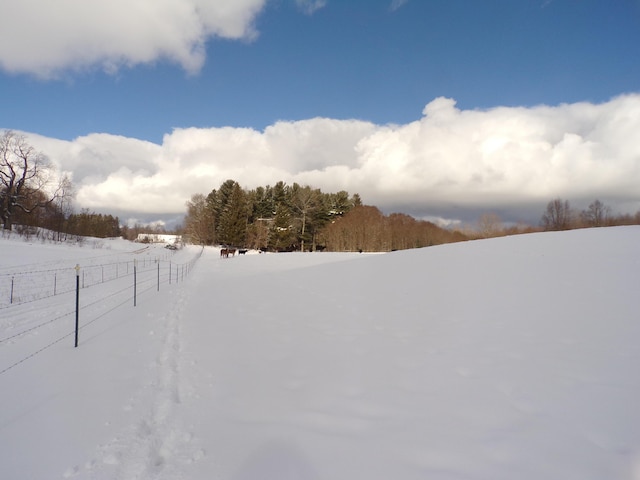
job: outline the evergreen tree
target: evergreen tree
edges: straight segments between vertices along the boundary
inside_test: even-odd
[[[270,191],[271,203],[273,208],[272,212],[272,218],[276,213],[278,207],[282,205],[286,205],[290,210],[290,188],[282,181],[278,181]]]
[[[350,211],[353,205],[349,197],[348,192],[344,191],[340,191],[329,195],[329,213],[334,216],[341,216],[345,214]]]
[[[292,229],[292,217],[291,212],[285,203],[281,203],[276,206],[276,212],[270,230],[269,247],[277,251],[286,251],[295,248],[295,234]]]
[[[329,223],[344,215],[356,206],[363,206],[358,193],[352,197],[345,191],[327,194],[318,189],[294,183],[291,187],[281,180],[272,186],[258,187],[252,190],[243,190],[235,180],[226,180],[219,188],[211,191],[205,198],[206,209],[210,214],[217,243],[247,246],[254,248],[268,248],[280,250],[296,248],[315,250],[320,231]],[[190,220],[193,216],[188,212],[186,219],[186,228],[191,225]],[[187,203],[189,210],[194,206]]]
[[[240,246],[244,246],[246,238],[247,224],[247,212],[246,195],[237,182],[234,181],[221,213],[218,225],[218,238],[221,243],[231,245]]]
[[[260,219],[272,218],[274,214],[275,208],[272,193],[272,188],[269,186],[265,187],[258,187],[254,190],[250,191],[247,196],[250,210],[249,218],[252,223]]]

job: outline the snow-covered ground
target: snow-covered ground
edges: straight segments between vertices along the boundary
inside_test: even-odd
[[[57,271],[137,262],[141,284],[134,307],[131,296],[132,273],[80,289],[80,345],[73,348],[74,292],[0,307],[0,470],[2,479],[54,479],[389,480],[462,479],[503,480],[569,480],[640,479],[640,321],[637,292],[640,285],[640,227],[618,227],[491,239],[380,255],[320,253],[253,254],[222,260],[216,248],[189,247],[165,257],[167,250],[114,240],[92,247],[75,248],[1,239],[0,273]],[[192,269],[180,270],[197,257]]]

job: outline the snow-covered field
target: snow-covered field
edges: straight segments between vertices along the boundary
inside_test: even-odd
[[[569,480],[640,479],[640,320],[637,291],[640,286],[640,226],[544,233],[448,245],[381,255],[320,253],[255,254],[221,260],[216,248],[189,247],[167,256],[167,250],[114,240],[80,248],[1,239],[0,275],[7,277],[18,272],[70,271],[78,262],[82,268],[138,264],[141,283],[133,306],[131,272],[80,289],[80,345],[73,348],[74,292],[14,304],[0,303],[0,479],[44,479],[399,480],[451,479],[494,480]],[[187,273],[181,268],[198,258]]]

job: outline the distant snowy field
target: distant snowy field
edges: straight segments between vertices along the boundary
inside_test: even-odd
[[[254,254],[221,260],[218,249],[191,246],[176,252],[111,239],[74,247],[0,238],[0,296],[5,296],[10,280],[25,272],[47,285],[75,275],[76,263],[96,281],[80,289],[79,348],[73,348],[75,291],[17,303],[0,300],[0,470],[2,479],[45,479],[398,480],[542,480],[640,479],[640,316],[637,311],[640,282],[640,226],[553,232],[462,243],[379,255],[327,253]],[[132,302],[133,264],[137,275],[136,307]]]

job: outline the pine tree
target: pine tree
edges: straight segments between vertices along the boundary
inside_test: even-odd
[[[244,246],[246,238],[247,224],[247,209],[245,193],[237,182],[233,182],[231,190],[220,215],[218,226],[218,238],[221,243],[236,246]]]
[[[273,217],[275,209],[272,193],[272,187],[268,186],[264,187],[258,187],[254,190],[248,191],[247,199],[249,206],[250,213],[249,216],[251,223],[258,221],[260,219],[269,219]]]
[[[284,251],[294,249],[295,234],[292,230],[292,217],[290,209],[283,203],[277,205],[273,222],[270,230],[269,247],[277,251]]]

